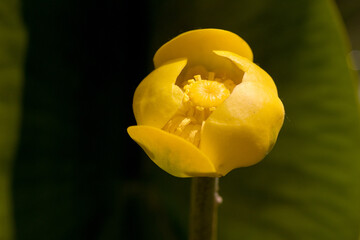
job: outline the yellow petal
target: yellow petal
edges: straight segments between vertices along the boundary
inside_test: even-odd
[[[154,63],[156,68],[160,66],[169,60],[184,57],[188,59],[191,65],[204,65],[204,62],[208,61],[214,57],[213,50],[219,50],[230,51],[242,56],[251,60],[254,58],[251,50],[247,43],[239,36],[229,31],[216,29],[201,29],[199,30],[193,30],[182,34],[171,40],[162,46],[156,53],[154,57]]]
[[[183,96],[183,92],[175,83],[178,76],[187,63],[187,59],[176,59],[178,60],[171,61],[156,69],[151,73],[140,83],[135,92],[133,102],[133,111],[138,125],[147,125],[160,128],[164,126],[167,121],[173,116],[181,104]]]
[[[214,53],[220,56],[227,58],[231,61],[241,70],[245,73],[243,77],[242,82],[249,82],[258,83],[268,88],[268,90],[273,91],[276,95],[277,93],[276,85],[270,76],[261,68],[246,58],[238,55],[234,53],[226,51],[214,51]]]
[[[262,160],[271,149],[276,141],[279,132],[283,123],[284,117],[284,109],[282,103],[278,97],[276,92],[276,88],[270,76],[264,71],[252,63],[242,59],[238,64],[243,64],[242,69],[245,73],[243,81],[235,88],[230,96],[212,114],[205,122],[201,138],[200,150],[210,158],[216,169],[220,174],[224,175],[233,169],[252,165]]]
[[[177,177],[189,177],[204,176],[213,177],[217,175],[212,164],[206,156],[197,148],[189,142],[177,136],[156,128],[148,126],[133,126],[128,128],[128,133],[132,139],[138,143],[143,149],[152,161],[168,173]]]

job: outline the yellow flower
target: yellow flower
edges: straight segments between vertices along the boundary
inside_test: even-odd
[[[263,70],[252,62],[252,51],[245,41],[235,34],[228,31],[215,29],[203,29],[186,32],[173,39],[161,47],[156,53],[154,57],[155,70],[146,77],[140,84],[134,93],[133,106],[134,114],[138,125],[129,127],[128,132],[132,139],[136,141],[156,164],[165,171],[177,177],[194,177],[203,176],[214,177],[223,176],[235,168],[249,166],[261,161],[272,148],[276,140],[284,119],[284,110],[283,105],[278,96],[276,87],[271,77]]]

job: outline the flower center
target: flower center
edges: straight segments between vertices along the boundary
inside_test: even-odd
[[[202,79],[200,75],[195,75],[193,79],[188,80],[183,88],[184,94],[183,103],[175,115],[167,122],[163,128],[164,130],[179,136],[191,142],[196,146],[199,146],[202,127],[204,122],[210,115],[231,93],[236,84],[231,80],[227,79],[215,78],[215,73],[209,71],[208,75],[208,79]]]
[[[230,91],[226,88],[224,84],[216,81],[202,80],[199,75],[194,76],[200,79],[196,81],[192,80],[188,81],[188,84],[184,87],[185,93],[194,106],[198,106],[204,108],[211,108],[216,107],[222,103],[230,94]]]

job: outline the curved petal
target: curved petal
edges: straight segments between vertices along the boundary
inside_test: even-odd
[[[147,126],[133,126],[128,128],[128,133],[132,139],[138,143],[143,149],[152,161],[168,173],[177,177],[193,177],[204,176],[213,177],[217,175],[213,166],[209,159],[197,148],[189,142],[177,136],[156,128]]]
[[[147,125],[159,128],[162,128],[165,124],[175,113],[181,104],[183,96],[183,92],[175,83],[177,78],[187,63],[187,59],[178,59],[167,63],[152,72],[140,83],[135,92],[133,100],[133,111],[138,125]]]
[[[261,68],[251,61],[250,61],[246,58],[238,55],[232,52],[224,51],[214,51],[214,53],[220,56],[227,58],[235,64],[238,68],[244,72],[244,76],[243,77],[242,82],[249,82],[258,83],[269,89],[267,90],[273,91],[276,95],[277,93],[276,85],[270,76]]]
[[[195,30],[189,31],[178,36],[163,45],[156,53],[154,57],[154,63],[156,68],[168,61],[172,59],[183,57],[187,58],[192,65],[201,64],[205,61],[214,57],[213,50],[224,50],[233,52],[251,60],[253,59],[253,54],[248,44],[239,36],[229,31],[216,29],[201,29],[199,30]]]
[[[252,165],[262,160],[271,149],[276,141],[279,132],[284,120],[284,109],[282,103],[275,93],[257,82],[243,82],[237,86],[229,97],[212,114],[205,122],[201,137],[200,150],[211,159],[216,169],[220,174],[224,175],[233,169]]]

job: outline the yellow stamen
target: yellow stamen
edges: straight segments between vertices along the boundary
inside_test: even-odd
[[[194,77],[195,81],[193,82],[198,81],[202,80],[201,75],[195,75]]]
[[[205,121],[214,110],[227,98],[228,98],[236,84],[232,81],[228,79],[224,81],[220,78],[215,76],[215,72],[208,72],[208,79],[202,79],[202,75],[194,75],[193,79],[186,81],[183,86],[184,94],[182,105],[178,111],[166,124],[163,128],[164,130],[177,135],[191,142],[196,146],[199,146],[201,138],[201,132]]]
[[[212,81],[213,79],[214,81],[215,73],[214,72],[209,72],[208,80]]]
[[[189,97],[194,106],[199,106],[205,108],[216,107],[222,103],[230,94],[230,91],[226,88],[224,84],[216,81],[202,80],[198,80],[195,82],[190,84],[188,88],[187,87],[188,92],[186,93]]]

